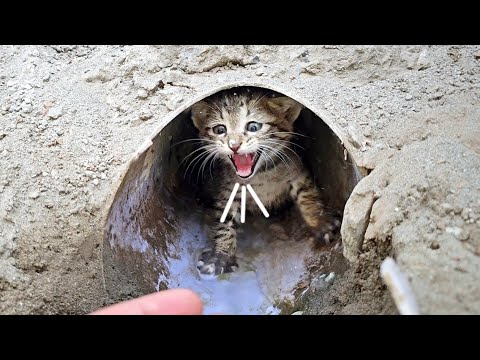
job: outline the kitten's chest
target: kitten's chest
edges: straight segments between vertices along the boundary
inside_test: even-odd
[[[290,188],[290,177],[287,173],[280,177],[279,174],[265,174],[263,173],[248,182],[266,208],[270,208],[278,206],[284,202],[288,196]],[[257,207],[253,198],[247,191],[247,207],[250,209]]]

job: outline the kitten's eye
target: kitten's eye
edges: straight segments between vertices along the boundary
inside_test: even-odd
[[[212,130],[214,133],[218,135],[225,134],[227,131],[226,127],[223,125],[218,125],[214,127],[213,126]]]
[[[247,131],[251,132],[255,132],[260,130],[262,128],[262,124],[261,123],[253,122],[249,122],[246,126]]]

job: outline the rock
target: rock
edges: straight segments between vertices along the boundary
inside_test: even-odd
[[[477,61],[478,60],[480,59],[480,50],[478,50],[474,53],[474,57]]]
[[[63,115],[63,109],[60,107],[53,107],[50,109],[49,110],[47,114],[47,117],[51,119],[57,119]]]
[[[153,113],[149,110],[147,110],[143,111],[140,115],[140,119],[145,121],[146,120],[147,120],[153,117]]]
[[[423,50],[420,54],[417,61],[418,70],[423,70],[427,69],[431,67],[431,62],[427,54],[427,50]]]
[[[99,180],[98,179],[94,179],[93,182],[93,183],[96,187],[99,183]]]
[[[137,97],[141,99],[146,99],[148,96],[148,92],[144,89],[142,88],[137,91]]]
[[[312,75],[316,75],[320,74],[324,72],[326,68],[324,64],[319,62],[315,62],[309,64],[302,69],[302,72]]]
[[[303,315],[303,311],[297,311],[291,314],[292,315]]]
[[[474,252],[476,256],[480,256],[480,245],[478,245],[475,250],[475,252]]]
[[[430,247],[432,250],[436,250],[440,248],[440,243],[439,245],[438,241],[434,240],[430,245]]]
[[[36,199],[40,196],[39,192],[35,191],[29,194],[29,198],[34,199]]]
[[[445,231],[448,233],[452,234],[458,239],[462,241],[464,241],[468,240],[469,236],[469,234],[458,227],[446,227]]]
[[[409,101],[413,99],[413,96],[411,94],[407,94],[405,97],[405,100]]]
[[[321,291],[328,288],[330,284],[325,281],[326,275],[327,274],[323,274],[314,278],[313,278],[310,284],[310,288],[311,288],[313,292],[320,291]]]
[[[3,140],[6,136],[6,134],[4,133],[0,133],[0,140]]]
[[[374,200],[374,195],[373,191],[363,193],[353,193],[347,202],[345,209],[344,216],[341,229],[341,233],[344,244],[344,254],[347,259],[352,262],[357,258],[361,248],[366,230],[369,223],[370,214]]]
[[[436,100],[440,100],[443,96],[444,94],[440,92],[436,92],[430,96],[428,100],[431,101]]]
[[[329,273],[328,275],[325,279],[326,282],[331,284],[332,283],[333,283],[336,277],[335,273],[333,272]]]
[[[446,215],[447,214],[449,213],[453,210],[453,206],[451,204],[447,203],[442,203],[441,206],[444,210]]]

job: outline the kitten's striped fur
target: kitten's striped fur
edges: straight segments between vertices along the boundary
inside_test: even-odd
[[[192,106],[192,119],[208,154],[217,164],[214,177],[208,184],[208,193],[214,198],[210,231],[210,238],[214,245],[213,250],[204,252],[201,257],[198,266],[200,271],[207,274],[233,271],[236,265],[235,257],[236,249],[236,228],[240,223],[240,190],[224,224],[219,221],[235,183],[251,185],[269,212],[274,208],[282,206],[287,200],[292,199],[298,207],[306,223],[316,236],[327,241],[331,238],[334,225],[330,218],[325,212],[319,193],[309,173],[294,150],[293,143],[293,124],[302,110],[302,105],[288,97],[281,96],[273,97],[265,92],[253,91],[249,89],[235,89],[219,93]],[[231,144],[238,146],[237,155],[243,153],[255,154],[256,162],[252,173],[246,178],[240,177],[234,162],[230,157],[234,154]],[[251,196],[247,196],[247,210],[261,213]],[[221,126],[225,126],[225,133],[220,134],[214,133],[224,130]],[[248,173],[249,165],[245,165],[244,173]],[[259,130],[252,132],[246,129],[254,130],[261,126]],[[249,125],[252,121],[260,125]]]

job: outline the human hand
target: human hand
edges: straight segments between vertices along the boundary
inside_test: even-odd
[[[109,306],[98,310],[89,315],[201,315],[203,310],[202,302],[198,295],[192,291],[187,289],[169,289],[144,296]]]

